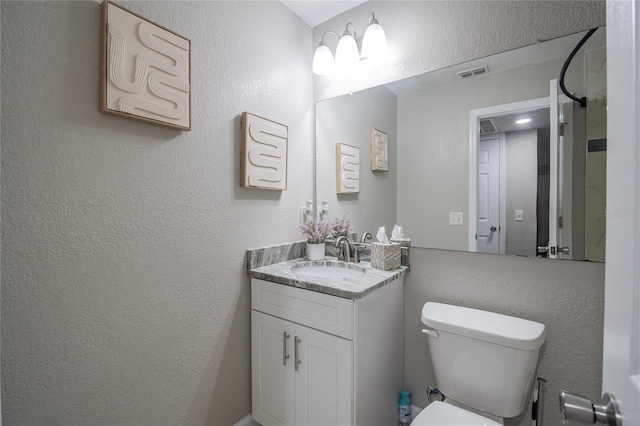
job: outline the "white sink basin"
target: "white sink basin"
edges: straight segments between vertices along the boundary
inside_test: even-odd
[[[363,276],[366,273],[364,269],[359,268],[355,269],[333,265],[302,265],[293,268],[293,272],[298,275],[320,278],[332,278],[337,279],[359,277]]]

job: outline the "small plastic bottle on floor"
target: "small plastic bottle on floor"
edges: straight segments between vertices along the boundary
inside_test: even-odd
[[[411,412],[410,391],[402,389],[400,393],[398,408],[399,420],[399,426],[405,426],[410,424],[412,419]]]

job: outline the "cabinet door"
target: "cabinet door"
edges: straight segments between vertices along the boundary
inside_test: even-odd
[[[298,362],[295,374],[295,422],[296,426],[311,425],[352,425],[352,409],[353,405],[352,388],[353,362],[352,351],[352,342],[345,339],[296,324],[294,343]]]
[[[292,425],[294,418],[294,400],[293,351],[294,329],[293,323],[252,310],[252,329],[251,333],[252,345],[252,415],[254,420],[264,426],[279,425]]]

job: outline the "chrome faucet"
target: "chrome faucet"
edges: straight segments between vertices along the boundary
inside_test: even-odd
[[[362,237],[361,242],[362,243],[366,243],[367,239],[372,240],[372,236],[371,233],[367,232],[365,232]]]
[[[341,236],[336,239],[335,243],[335,247],[340,248],[340,254],[338,258],[341,261],[359,263],[359,258],[358,253],[356,247],[352,246],[350,242],[346,236]]]

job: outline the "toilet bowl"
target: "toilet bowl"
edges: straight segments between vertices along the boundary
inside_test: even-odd
[[[411,426],[498,426],[503,425],[503,422],[498,422],[487,417],[477,414],[465,409],[440,401],[434,401],[418,414],[415,419],[411,422]]]
[[[429,349],[437,386],[446,398],[445,402],[435,401],[428,406],[413,420],[412,425],[501,425],[503,418],[515,417],[523,411],[528,403],[536,371],[540,348],[545,340],[545,326],[539,323],[515,317],[469,308],[432,302],[427,302],[422,309],[422,321],[426,326],[423,332],[428,335]]]

